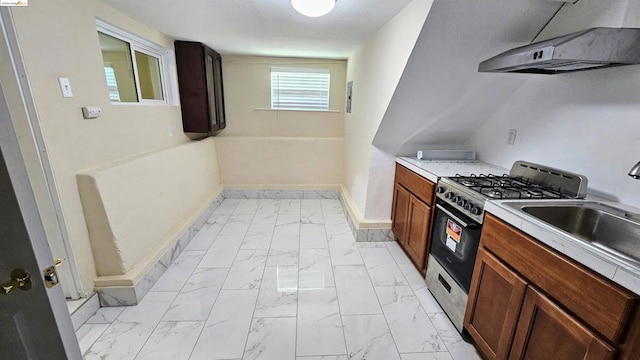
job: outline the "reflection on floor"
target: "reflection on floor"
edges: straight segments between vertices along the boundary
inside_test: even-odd
[[[279,200],[227,199],[138,306],[102,308],[79,329],[77,334],[86,359],[205,359],[344,360],[348,359],[387,360],[471,360],[480,358],[472,346],[464,342],[425,286],[423,279],[396,243],[355,243],[338,200]]]

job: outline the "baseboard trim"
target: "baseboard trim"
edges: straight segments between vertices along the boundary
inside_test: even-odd
[[[96,287],[95,290],[99,297],[100,306],[104,307],[117,306],[129,306],[136,305],[140,302],[166,270],[182,252],[215,211],[225,199],[224,192],[221,192],[212,202],[184,232],[177,240],[146,272],[144,276],[133,286],[116,286]]]
[[[340,199],[340,190],[336,189],[301,189],[289,188],[285,189],[263,188],[224,188],[224,194],[225,198],[234,199]]]
[[[99,299],[96,293],[92,293],[77,309],[70,314],[74,330],[76,331],[92,316],[93,316],[100,307]]]
[[[373,223],[360,221],[355,213],[355,211],[352,207],[350,198],[345,188],[343,187],[340,192],[340,201],[348,223],[357,242],[374,242],[395,241],[395,237],[391,229],[391,223]]]

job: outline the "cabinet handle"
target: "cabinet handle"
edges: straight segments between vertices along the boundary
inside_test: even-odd
[[[451,293],[451,287],[441,275],[442,274],[438,274],[438,279],[439,281],[444,287],[447,291],[447,292]]]

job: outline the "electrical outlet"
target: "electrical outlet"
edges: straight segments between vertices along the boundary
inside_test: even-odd
[[[102,113],[101,112],[101,108],[99,107],[88,107],[86,106],[81,108],[82,109],[83,117],[86,119],[92,119],[100,117]]]
[[[507,144],[510,145],[514,145],[517,133],[517,130],[515,129],[510,129],[508,135]]]

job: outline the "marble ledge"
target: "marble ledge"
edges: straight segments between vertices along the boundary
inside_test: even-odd
[[[299,189],[253,189],[233,188],[224,189],[224,197],[228,199],[339,199],[340,195],[340,190],[321,190]]]
[[[218,208],[225,198],[222,192],[202,213],[184,233],[182,234],[171,248],[163,254],[161,258],[151,267],[140,281],[134,286],[97,287],[95,290],[98,294],[101,307],[120,306],[128,306],[137,305],[144,297],[172,263],[174,262],[212,215],[214,211]]]
[[[484,210],[490,213],[541,242],[545,244],[570,258],[640,296],[640,269],[629,264],[617,260],[590,249],[579,240],[574,238],[570,235],[544,224],[539,221],[517,212],[506,205],[507,201],[487,201]]]

